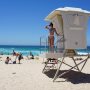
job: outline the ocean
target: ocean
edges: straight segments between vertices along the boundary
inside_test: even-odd
[[[22,53],[24,55],[29,55],[29,54],[31,51],[33,55],[39,55],[40,53],[40,51],[41,47],[39,46],[24,46],[18,45],[20,46],[16,45],[0,45],[0,54],[8,55],[12,54],[13,50],[16,52]]]
[[[40,47],[42,46],[22,46],[18,45],[20,46],[16,45],[0,45],[0,54],[8,55],[12,54],[13,50],[17,52],[19,52],[23,54],[24,55],[29,55],[29,54],[31,51],[33,55],[38,55],[42,52],[44,52],[47,50],[41,48],[44,48],[44,46]],[[88,46],[87,49],[80,50],[82,49],[80,49],[76,51],[80,54],[85,54],[90,53],[90,46]]]

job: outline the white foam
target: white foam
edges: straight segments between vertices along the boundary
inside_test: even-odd
[[[89,53],[83,52],[76,52],[80,55],[87,55]]]

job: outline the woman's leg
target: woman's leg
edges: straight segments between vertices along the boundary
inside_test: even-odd
[[[54,48],[54,37],[52,35],[50,43],[51,44],[51,48]]]
[[[20,65],[20,61],[19,59],[19,63]]]

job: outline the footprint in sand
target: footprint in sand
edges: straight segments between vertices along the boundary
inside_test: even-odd
[[[11,73],[14,74],[16,74],[16,72]]]

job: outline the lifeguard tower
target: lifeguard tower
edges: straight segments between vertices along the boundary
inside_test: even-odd
[[[87,48],[86,33],[87,29],[88,17],[90,16],[90,12],[89,12],[85,10],[83,10],[79,8],[63,7],[65,8],[59,8],[51,12],[45,19],[45,20],[53,23],[54,24],[54,28],[56,28],[56,30],[59,35],[58,37],[57,35],[56,47],[55,51],[53,53],[49,51],[49,52],[42,54],[42,56],[48,59],[55,59],[62,58],[59,68],[58,68],[54,77],[54,81],[59,77],[60,77],[68,72],[74,68],[81,72],[87,61],[89,57],[88,54],[86,59],[81,61],[81,62],[77,64],[74,58],[74,56],[78,56],[76,51],[74,50],[77,49],[85,49]],[[62,64],[64,63],[65,64],[63,61],[65,56],[67,56],[71,57],[75,64],[75,66],[71,66],[69,65],[71,68],[66,72],[65,72],[62,74],[58,76],[58,73]],[[84,63],[81,69],[78,68],[78,65],[82,63]],[[49,60],[48,60],[43,70],[44,73],[46,67],[49,62]]]

